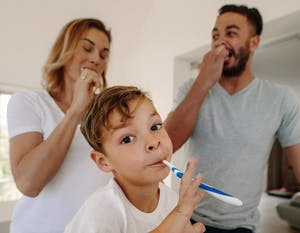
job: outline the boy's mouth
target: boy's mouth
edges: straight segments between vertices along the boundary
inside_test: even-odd
[[[149,165],[152,166],[161,165],[165,166],[163,162],[163,160],[166,160],[166,158],[164,157],[160,159],[155,161]]]
[[[149,165],[150,167],[155,168],[162,168],[167,166],[161,161],[158,162],[156,162]]]

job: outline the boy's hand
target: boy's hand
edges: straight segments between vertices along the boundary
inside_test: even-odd
[[[196,222],[198,223],[190,224],[192,223],[187,224],[185,228],[183,233],[204,233],[206,229],[205,230],[205,226],[200,222]]]
[[[197,162],[196,158],[191,157],[188,163],[187,168],[181,181],[181,184],[179,192],[179,201],[177,206],[175,209],[176,214],[180,215],[186,219],[186,225],[184,229],[184,233],[201,233],[205,231],[205,226],[199,222],[192,225],[190,221],[193,211],[196,205],[200,202],[204,195],[204,191],[198,188],[202,179],[202,175],[198,174],[194,180],[193,175],[196,168]]]
[[[184,215],[188,218],[190,218],[196,205],[200,202],[204,195],[204,191],[200,189],[199,188],[200,183],[202,180],[202,175],[199,173],[194,179],[193,176],[194,172],[196,168],[197,162],[196,158],[191,157],[188,163],[187,168],[181,181],[181,183],[179,193],[179,201],[177,206],[176,209],[180,214]]]
[[[205,232],[205,226],[200,222],[196,223],[192,225],[190,221],[193,211],[195,207],[200,201],[204,195],[204,191],[198,188],[202,179],[201,174],[198,174],[194,180],[193,175],[196,168],[197,162],[195,158],[190,158],[188,165],[181,182],[179,193],[179,200],[177,206],[173,210],[159,226],[154,230],[150,233],[201,233]]]

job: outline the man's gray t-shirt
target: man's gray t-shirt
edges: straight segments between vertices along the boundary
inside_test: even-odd
[[[285,147],[300,143],[300,111],[298,99],[288,88],[265,80],[254,79],[248,86],[233,95],[228,94],[218,83],[210,90],[200,110],[194,131],[186,144],[185,151],[186,156],[195,156],[198,160],[198,171],[204,174],[204,182],[212,183],[216,187],[235,196],[243,201],[243,206],[233,206],[222,202],[210,196],[206,195],[194,212],[193,219],[201,221],[207,225],[225,229],[233,229],[239,227],[244,227],[254,230],[259,218],[257,209],[264,187],[264,172],[273,143],[277,137],[283,147]],[[191,79],[182,86],[175,101],[175,108],[183,100],[195,80]]]

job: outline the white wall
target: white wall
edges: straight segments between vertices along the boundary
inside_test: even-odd
[[[148,19],[145,23],[138,44],[136,44],[132,59],[127,62],[128,68],[126,71],[126,78],[130,79],[142,85],[151,91],[158,108],[164,118],[172,106],[172,98],[173,83],[174,58],[179,55],[192,50],[210,42],[211,29],[212,29],[219,7],[225,3],[234,2],[239,4],[246,3],[250,6],[256,6],[261,12],[265,21],[268,21],[300,9],[300,2],[297,0],[289,0],[285,1],[277,0],[274,1],[270,0],[263,1],[259,0],[239,1],[215,1],[193,0],[181,1],[183,0],[163,0],[165,1],[156,0],[152,10],[148,15]]]
[[[79,17],[96,17],[104,20],[107,25],[112,28],[113,40],[111,59],[108,76],[110,84],[134,84],[150,91],[161,115],[165,118],[172,105],[174,67],[175,57],[200,47],[210,42],[210,33],[214,23],[218,8],[223,4],[231,2],[240,4],[244,3],[250,6],[255,6],[261,11],[265,22],[291,13],[300,9],[300,0],[263,0],[233,1],[217,0],[213,1],[195,0],[99,0],[57,0],[47,1],[31,0],[23,1],[13,0],[7,1],[1,0],[0,15],[1,41],[0,46],[0,84],[16,85],[22,87],[39,87],[42,66],[48,54],[50,48],[61,27],[69,20]],[[4,208],[0,207],[1,211],[7,212]]]
[[[124,69],[123,60],[127,60],[130,53],[131,46],[135,44],[136,36],[139,32],[140,28],[152,7],[153,2],[145,0],[79,0],[75,1],[67,0],[57,0],[45,1],[33,0],[23,1],[13,0],[7,1],[1,0],[0,15],[1,38],[0,49],[1,53],[0,66],[2,73],[0,79],[0,83],[13,84],[28,87],[39,87],[42,66],[55,39],[63,25],[72,19],[80,17],[95,17],[103,20],[108,27],[112,28],[113,40],[112,65],[116,65],[116,69],[120,72]],[[118,51],[117,55],[114,51]],[[117,77],[120,77],[118,72]]]
[[[108,76],[111,84],[136,84],[151,92],[159,110],[164,118],[172,106],[173,75],[174,57],[202,46],[210,42],[210,34],[219,6],[230,2],[258,7],[266,21],[285,15],[300,9],[300,0],[247,0],[233,1],[217,0],[213,1],[195,0],[151,0],[88,0],[80,0],[76,1],[64,0],[41,1],[37,0],[20,1],[14,0],[6,1],[2,0],[0,11],[1,40],[0,47],[1,54],[0,63],[0,84],[11,84],[28,87],[39,87],[41,78],[41,69],[50,48],[61,27],[69,20],[79,17],[96,17],[104,20],[107,25],[112,28],[113,40],[111,60]]]

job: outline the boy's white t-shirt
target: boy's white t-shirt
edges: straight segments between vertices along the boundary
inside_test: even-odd
[[[120,187],[113,178],[105,187],[101,187],[93,194],[89,198],[80,209],[65,229],[65,233],[145,233],[155,229],[175,207],[178,201],[178,194],[174,192],[171,188],[162,183],[159,184],[160,193],[159,202],[155,210],[151,213],[145,213],[136,208],[126,197]]]

